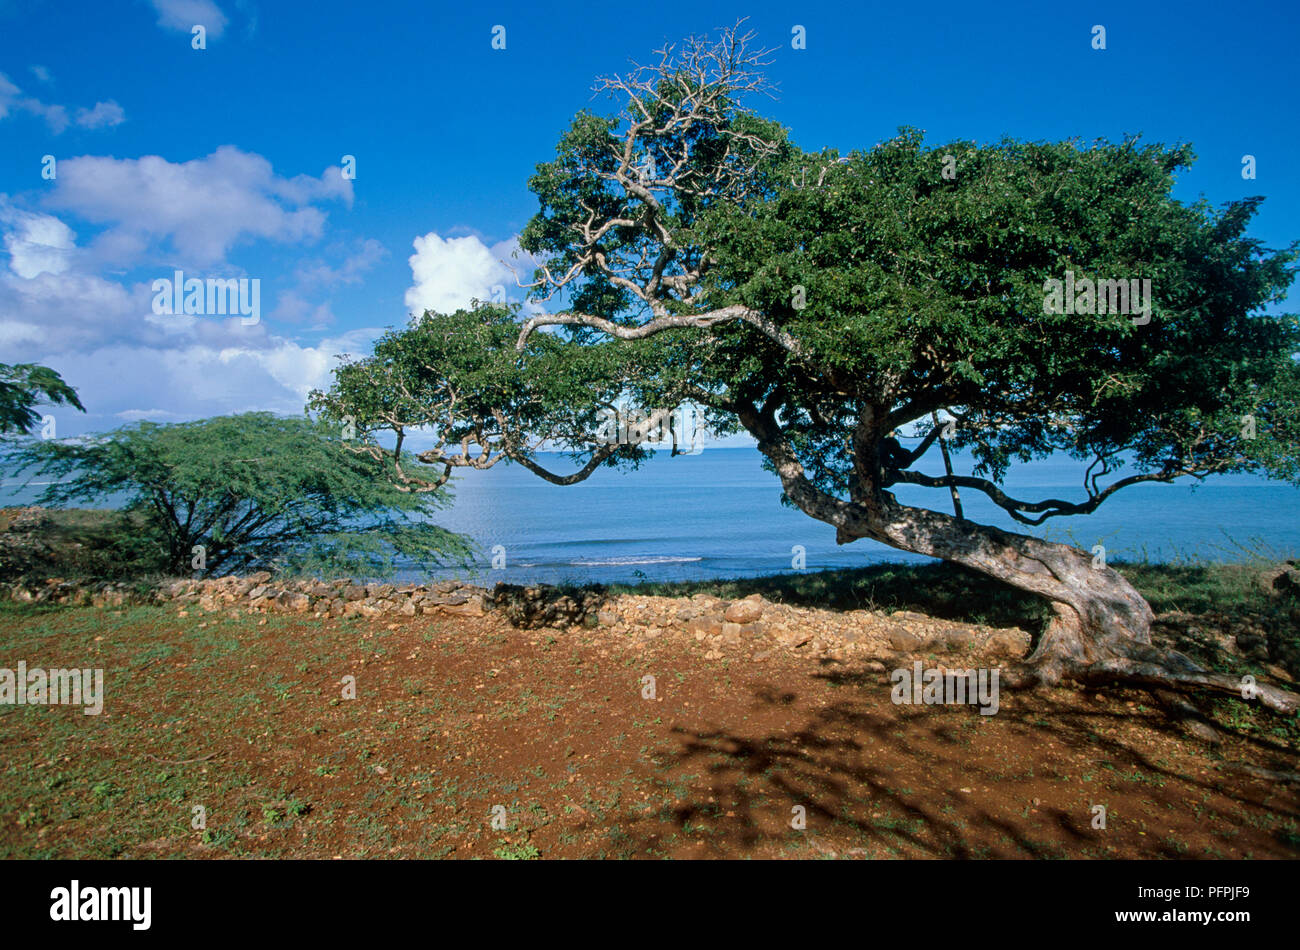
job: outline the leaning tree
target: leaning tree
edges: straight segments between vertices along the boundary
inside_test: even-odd
[[[631,405],[654,418],[685,399],[702,408],[712,432],[749,432],[783,487],[783,500],[835,528],[840,544],[863,538],[967,566],[1051,601],[1055,615],[1030,656],[1008,678],[1023,684],[1110,680],[1240,691],[1240,682],[1151,643],[1151,607],[1120,573],[1075,548],[940,511],[959,490],[981,492],[1023,525],[1090,512],[1127,485],[1250,470],[1299,482],[1300,321],[1261,310],[1285,297],[1299,246],[1270,251],[1246,234],[1258,197],[1217,209],[1172,198],[1173,175],[1193,160],[1189,147],[1140,143],[955,142],[928,148],[914,129],[865,151],[806,153],[741,101],[766,90],[752,36],[731,31],[660,51],[656,63],[599,83],[621,106],[610,116],[581,111],[529,183],[541,204],[519,242],[540,263],[528,285],[532,309],[478,304],[450,315],[427,313],[381,339],[372,357],[339,366],[331,391],[313,393],[312,407],[358,428],[358,449],[395,460],[414,427],[436,432],[437,444],[419,455],[433,475],[392,467],[399,484],[412,491],[434,490],[458,467],[486,468],[508,458],[559,484],[578,482],[603,465],[636,464],[645,447],[596,437],[602,412]],[[1002,487],[1009,467],[1063,452],[1087,464],[1077,499],[1015,497]],[[891,489],[900,483],[936,490],[934,509],[902,504]],[[563,445],[577,466],[571,475],[546,470],[537,452]],[[951,444],[974,460],[967,475],[928,461]],[[1295,710],[1297,696],[1262,684],[1256,694],[1272,709]],[[397,434],[395,451],[375,441],[381,429]],[[901,447],[901,429],[922,436],[914,449]]]

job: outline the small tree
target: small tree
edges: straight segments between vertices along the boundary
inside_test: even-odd
[[[85,411],[74,390],[54,370],[34,364],[0,364],[0,436],[11,434],[30,434],[41,420],[34,407],[43,400],[58,405],[70,405],[81,411]]]
[[[46,441],[21,444],[10,456],[16,472],[30,471],[55,478],[40,497],[39,504],[61,506],[76,501],[121,501],[127,513],[143,515],[164,551],[167,568],[178,575],[198,566],[213,574],[276,565],[294,570],[382,572],[400,555],[428,564],[469,555],[466,540],[428,522],[429,514],[448,503],[445,491],[416,494],[395,488],[376,458],[348,450],[339,428],[305,418],[282,418],[266,413],[250,413],[179,424],[138,423],[101,436],[72,441]]]
[[[1171,198],[1173,175],[1193,160],[1188,146],[1065,142],[926,145],[912,129],[864,153],[802,153],[780,127],[741,107],[738,97],[765,89],[748,37],[729,29],[716,44],[696,39],[661,52],[657,64],[601,83],[624,107],[614,116],[580,113],[529,183],[542,207],[523,232],[521,246],[541,259],[531,294],[562,306],[522,322],[514,354],[504,344],[513,316],[501,307],[424,318],[385,339],[381,355],[340,368],[335,386],[313,403],[336,416],[354,411],[370,430],[433,423],[468,437],[458,454],[441,444],[420,459],[449,469],[509,457],[537,471],[531,432],[567,439],[581,468],[551,481],[577,481],[605,462],[636,461],[630,447],[601,444],[591,436],[591,415],[620,394],[648,412],[688,398],[703,407],[714,432],[749,432],[784,488],[784,501],[835,527],[840,544],[864,538],[971,567],[1052,601],[1056,617],[1009,683],[1132,680],[1240,692],[1240,682],[1151,644],[1152,609],[1122,575],[1087,552],[897,501],[894,484],[981,492],[1024,525],[1093,511],[1116,492],[1134,484],[1246,471],[1299,480],[1300,325],[1294,315],[1264,315],[1263,305],[1281,300],[1294,277],[1297,246],[1270,252],[1244,232],[1261,198],[1233,202],[1220,211]],[[1013,497],[1001,485],[1011,465],[1063,452],[1087,463],[1079,500]],[[946,433],[976,459],[971,474],[929,474],[919,467]],[[1263,685],[1257,695],[1273,709],[1295,710],[1297,696]],[[923,438],[905,451],[896,436],[909,426]]]

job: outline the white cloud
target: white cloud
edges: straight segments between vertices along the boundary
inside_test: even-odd
[[[338,168],[327,169],[318,179],[303,174],[290,179],[277,176],[266,158],[225,145],[206,157],[176,164],[154,155],[131,160],[88,156],[61,160],[56,186],[47,202],[53,208],[67,210],[91,222],[109,225],[113,239],[137,248],[152,242],[167,242],[183,263],[203,265],[221,260],[233,245],[245,239],[259,238],[292,243],[315,240],[322,232],[326,214],[310,202],[335,199],[351,204],[352,186]],[[96,251],[107,253],[108,245],[96,244]]]
[[[23,331],[10,344],[5,355],[39,362],[47,353],[87,352],[107,345],[130,343],[145,346],[174,346],[192,342],[221,346],[263,338],[267,330],[260,324],[244,327],[238,317],[196,317],[188,315],[154,315],[152,308],[153,295],[148,281],[128,285],[93,274],[77,271],[75,254],[73,268],[58,274],[43,272],[26,279],[9,274],[0,274],[0,326],[9,331],[11,323],[35,327],[37,332]]]
[[[321,327],[333,323],[335,318],[329,303],[314,304],[296,291],[291,290],[280,294],[275,307],[269,315],[270,320],[298,324],[307,323],[314,327]]]
[[[294,286],[280,292],[269,318],[273,321],[307,325],[308,329],[315,330],[323,329],[335,323],[336,317],[329,302],[318,302],[319,295],[337,287],[362,283],[365,274],[387,255],[387,251],[378,240],[366,239],[349,243],[337,242],[325,250],[328,260],[319,258],[300,262],[293,271]],[[329,261],[340,260],[336,267]]]
[[[78,109],[75,118],[76,124],[84,128],[93,129],[116,126],[125,120],[125,113],[121,106],[114,101],[110,100],[106,102],[97,102],[92,109]]]
[[[0,222],[11,227],[4,235],[4,244],[10,255],[10,269],[21,278],[30,279],[44,273],[59,275],[69,269],[72,252],[75,248],[75,233],[58,218],[48,215],[19,212],[0,202]]]
[[[517,290],[512,272],[501,261],[503,244],[490,249],[476,236],[442,239],[435,231],[413,240],[416,253],[409,258],[415,284],[405,293],[405,304],[412,313],[421,313],[426,310],[448,313],[470,305],[471,299],[492,300],[494,287],[502,287],[508,299]]]
[[[136,409],[113,413],[118,418],[123,419],[129,422],[145,420],[154,421],[182,421],[185,416],[158,408],[152,408],[143,410]]]
[[[223,365],[242,363],[260,368],[287,392],[294,394],[294,409],[300,412],[309,393],[313,388],[328,386],[335,353],[326,345],[318,347],[303,347],[291,342],[284,342],[275,348],[258,350],[230,349],[221,352],[219,357]]]
[[[0,321],[0,346],[9,351],[13,350],[24,344],[33,344],[41,342],[45,336],[40,326],[30,322],[23,322],[5,315],[4,319]]]
[[[9,80],[4,74],[0,72],[0,119],[5,118],[14,106],[21,90]]]
[[[267,331],[261,324],[244,327],[239,319],[153,314],[152,280],[157,277],[172,278],[172,265],[154,259],[145,262],[157,271],[130,283],[101,275],[97,255],[77,245],[72,228],[55,216],[20,209],[0,193],[0,244],[8,253],[8,267],[0,270],[0,337],[11,356],[17,348],[25,358],[37,360],[50,352],[84,351],[122,342],[146,346],[171,346],[195,343],[216,347],[247,344],[262,340]],[[225,276],[232,268],[224,263],[203,276]]]
[[[295,269],[295,277],[303,287],[328,288],[343,284],[349,285],[359,283],[364,275],[388,254],[379,240],[367,239],[358,243],[355,250],[349,254],[339,267],[332,267],[320,260],[304,262]]]
[[[45,361],[76,389],[89,414],[60,417],[60,431],[73,432],[108,428],[127,420],[175,421],[250,411],[269,411],[284,414],[302,413],[308,393],[314,388],[327,388],[339,354],[367,352],[381,329],[365,328],[309,346],[270,336],[243,346],[189,345],[169,348],[116,344],[84,352],[61,354]]]
[[[228,21],[226,16],[212,0],[149,0],[159,16],[158,25],[164,28],[189,33],[196,24],[204,26],[208,36],[215,39],[221,36]]]
[[[44,119],[50,130],[57,135],[65,131],[69,124],[69,120],[66,108],[58,105],[45,104],[34,98],[20,100],[19,107]]]
[[[35,97],[22,96],[20,88],[0,72],[0,119],[7,117],[12,112],[26,112],[44,119],[51,132],[57,135],[66,130],[71,123],[90,130],[115,126],[126,120],[124,110],[114,101],[98,102],[90,109],[82,108],[77,110],[74,117],[70,118],[67,108],[61,105],[46,103]],[[42,67],[32,67],[33,73]],[[48,72],[44,76],[48,81]]]
[[[61,434],[100,430],[135,420],[173,421],[255,410],[301,414],[310,389],[328,387],[339,354],[368,352],[381,330],[367,328],[322,339],[294,339],[274,333],[267,320],[245,327],[238,316],[154,315],[152,281],[177,269],[198,277],[243,276],[244,270],[228,262],[224,253],[237,243],[263,239],[292,245],[322,236],[326,214],[313,203],[352,199],[351,187],[335,168],[320,176],[278,177],[264,158],[228,147],[202,159],[175,164],[154,156],[135,160],[88,157],[62,159],[53,190],[11,198],[0,192],[0,344],[6,362],[36,362],[55,368],[78,392],[89,413],[57,412]],[[263,275],[264,306],[278,293],[283,318],[295,317],[315,331],[335,322],[327,289],[357,283],[385,253],[374,240],[334,241],[317,257],[281,276]],[[42,212],[29,207],[32,201],[48,204]]]
[[[33,65],[29,67],[31,72],[40,82],[49,83],[53,80],[49,71],[46,67],[39,65]]]

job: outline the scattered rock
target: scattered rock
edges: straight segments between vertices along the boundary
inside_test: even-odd
[[[891,646],[894,650],[903,653],[913,652],[921,647],[923,643],[921,638],[901,628],[894,628],[888,634],[888,639]]]
[[[928,624],[932,622],[932,618],[926,615],[910,611],[901,610],[893,612],[890,616],[893,620],[904,623],[913,623]]]
[[[990,635],[986,643],[986,649],[992,654],[1018,658],[1024,656],[1028,651],[1030,644],[1029,634],[1020,630],[999,630]]]
[[[1236,644],[1242,651],[1250,651],[1265,644],[1265,638],[1257,633],[1244,631],[1236,634],[1235,639]]]
[[[486,612],[483,596],[479,595],[466,599],[463,603],[457,604],[443,605],[438,608],[444,612],[459,616],[480,617],[484,616]]]
[[[277,607],[286,612],[300,613],[307,612],[311,605],[311,599],[307,594],[289,591],[283,591],[275,600]]]
[[[745,624],[755,622],[763,615],[764,607],[762,601],[751,599],[745,599],[732,602],[727,608],[724,614],[724,619],[733,624]]]
[[[956,628],[945,631],[941,638],[943,650],[954,652],[962,652],[973,648],[975,644],[975,631],[970,628]]]

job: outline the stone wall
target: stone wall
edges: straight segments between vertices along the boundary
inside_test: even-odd
[[[310,615],[316,617],[451,615],[478,617],[499,609],[514,626],[525,628],[551,627],[561,629],[577,624],[594,625],[596,614],[605,597],[597,589],[566,593],[548,586],[526,587],[498,583],[492,590],[458,581],[444,581],[428,585],[355,582],[351,580],[276,579],[267,571],[244,576],[165,580],[151,586],[108,582],[79,582],[55,578],[39,582],[19,582],[0,588],[0,592],[19,602],[61,604],[75,606],[114,606],[176,603],[210,611],[232,609]]]
[[[937,619],[909,611],[834,611],[767,602],[759,595],[731,601],[704,594],[678,598],[630,594],[610,596],[599,588],[566,591],[545,585],[521,586],[500,583],[489,589],[451,580],[428,585],[275,579],[266,571],[242,577],[167,580],[146,588],[110,583],[81,584],[54,578],[41,584],[11,584],[8,594],[17,601],[115,607],[130,604],[172,604],[208,611],[241,610],[321,617],[397,618],[436,615],[482,617],[494,611],[518,629],[596,627],[617,638],[642,643],[664,635],[700,640],[712,657],[720,657],[735,646],[763,644],[759,650],[822,654],[828,651],[877,657],[918,654],[1020,656],[1029,648],[1029,634],[1016,628],[1000,629]]]

